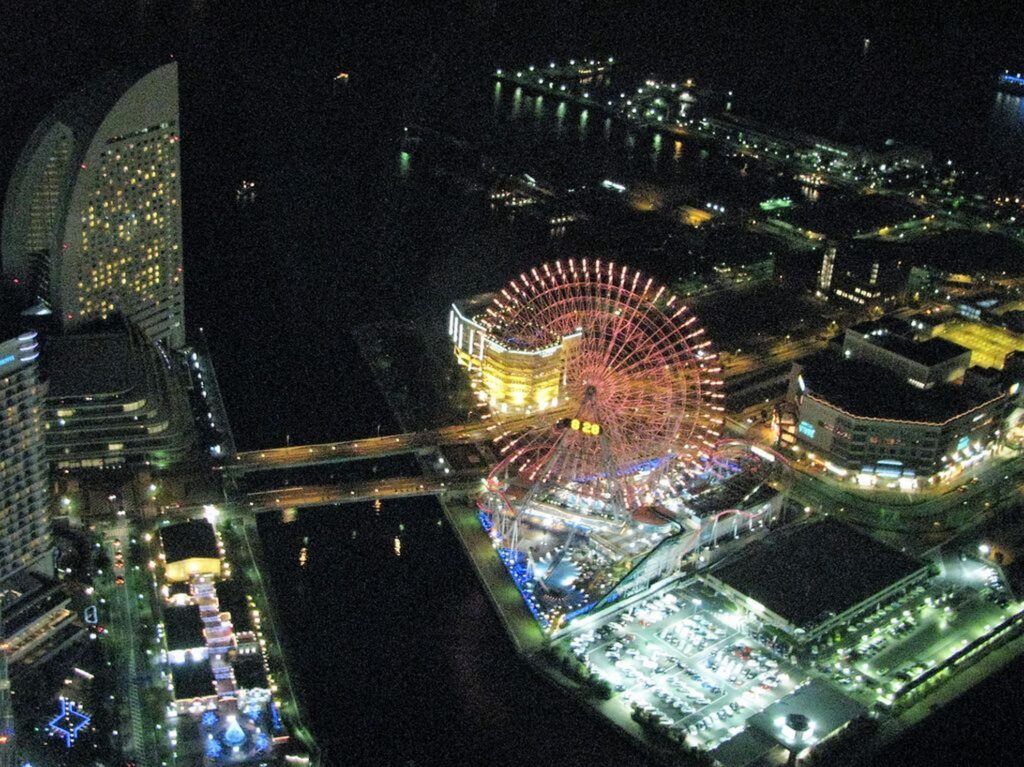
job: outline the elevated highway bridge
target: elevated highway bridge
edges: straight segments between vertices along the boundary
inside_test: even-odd
[[[282,447],[236,453],[218,468],[235,476],[261,471],[308,467],[432,450],[447,445],[470,444],[492,441],[506,432],[525,431],[551,422],[569,413],[570,407],[563,407],[532,415],[455,425],[436,429],[328,443]]]

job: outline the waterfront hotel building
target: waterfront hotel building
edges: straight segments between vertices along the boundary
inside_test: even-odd
[[[177,64],[172,62],[149,72],[107,76],[81,89],[60,103],[35,129],[15,166],[5,197],[0,245],[3,271],[32,289],[41,311],[57,314],[65,330],[121,312],[151,338],[175,349],[184,346],[180,148]]]
[[[453,303],[450,311],[448,332],[454,347],[457,360],[473,374],[477,375],[492,412],[503,414],[531,414],[558,406],[564,372],[567,344],[572,344],[573,336],[568,336],[544,348],[526,350],[513,348],[492,337],[475,318],[492,302],[492,293]]]

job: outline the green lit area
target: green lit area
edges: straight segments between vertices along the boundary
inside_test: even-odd
[[[759,203],[760,209],[767,212],[768,211],[791,208],[794,204],[791,198],[787,197],[779,197],[765,200]]]

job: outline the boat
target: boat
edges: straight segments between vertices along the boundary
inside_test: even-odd
[[[1020,72],[1015,73],[1005,69],[1004,72],[998,76],[996,86],[998,90],[1007,93],[1020,96],[1024,96],[1024,73]]]

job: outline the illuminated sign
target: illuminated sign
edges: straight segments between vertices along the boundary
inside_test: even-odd
[[[0,366],[6,365],[13,362],[17,359],[15,355],[7,355],[7,356],[0,358]]]
[[[596,423],[592,423],[588,421],[582,421],[577,418],[573,418],[569,424],[573,430],[582,432],[583,434],[591,436],[599,436],[601,433],[601,426]]]
[[[806,421],[800,421],[798,428],[799,433],[809,438],[814,438],[816,433],[814,425]]]

